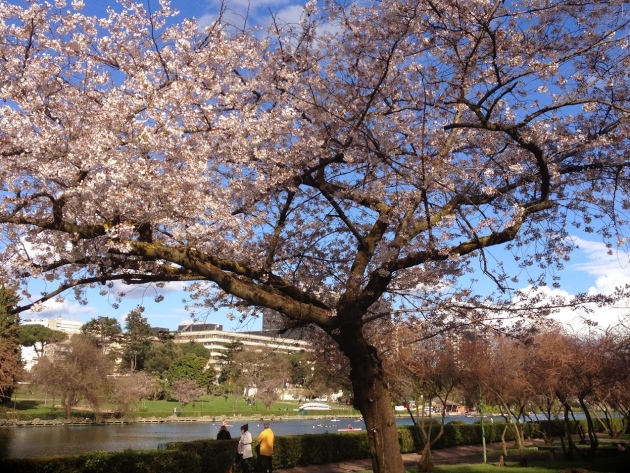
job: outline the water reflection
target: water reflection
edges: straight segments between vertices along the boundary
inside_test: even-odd
[[[7,458],[24,458],[53,455],[84,453],[101,450],[108,451],[155,449],[162,443],[197,440],[207,438],[215,438],[220,426],[220,422],[191,422],[123,424],[82,426],[0,427],[0,456]],[[338,428],[347,427],[348,424],[365,429],[364,422],[357,422],[353,419],[342,419],[337,422],[327,419],[271,420],[272,428],[276,435],[293,435],[311,433],[337,432]],[[228,428],[233,438],[240,434],[240,424],[247,422],[254,437],[263,429],[263,422],[259,421],[234,420]],[[448,420],[463,420],[474,423],[475,419],[457,416]],[[398,419],[399,425],[407,425],[412,422],[408,419]]]

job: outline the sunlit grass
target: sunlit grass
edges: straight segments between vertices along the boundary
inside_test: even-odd
[[[512,460],[506,462],[504,466],[498,467],[499,452],[492,452],[485,464],[480,461],[476,462],[456,464],[446,464],[436,460],[436,465],[432,468],[432,473],[553,473],[577,471],[585,471],[589,473],[630,473],[630,451],[622,452],[607,448],[598,452],[596,458],[590,461],[579,460],[567,461],[557,455],[555,460],[542,459],[548,456],[533,448],[526,449],[527,466],[520,466],[518,462],[518,451],[514,449],[508,449],[508,456]],[[419,473],[416,468],[408,468],[406,473]],[[362,470],[357,473],[371,473],[371,470]]]
[[[249,403],[241,396],[223,396],[205,395],[196,401],[183,406],[175,400],[141,400],[129,415],[131,417],[163,417],[172,416],[176,407],[179,415],[189,417],[237,417],[262,418],[297,417],[301,415],[296,410],[300,404],[296,401],[276,401],[268,408],[261,402]],[[59,400],[38,392],[31,392],[24,388],[20,388],[15,392],[11,402],[0,408],[0,417],[27,420],[37,418],[62,418],[64,414],[63,408],[59,405]],[[338,416],[360,416],[359,412],[349,406],[330,404],[334,408],[330,411],[312,412],[313,415]],[[82,417],[90,413],[91,409],[84,402],[72,410],[74,415]],[[102,413],[116,412],[116,405],[106,403],[99,407]],[[53,409],[53,400],[55,404]]]
[[[576,469],[586,470],[590,473],[626,472],[630,471],[630,456],[626,454],[611,458],[597,458],[592,461],[588,462],[556,460],[552,462],[530,462],[527,467],[519,466],[518,462],[507,462],[504,467],[498,468],[496,464],[475,464],[445,465],[435,466],[432,471],[435,473],[497,473],[497,471],[504,472],[535,473],[556,473],[567,470]],[[411,473],[417,473],[417,471],[411,470]]]

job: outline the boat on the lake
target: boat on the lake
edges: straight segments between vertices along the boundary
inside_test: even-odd
[[[308,403],[302,404],[298,409],[299,411],[318,410],[330,410],[332,409],[330,405],[324,403],[310,402]]]
[[[363,429],[359,427],[355,427],[350,424],[348,424],[348,426],[344,428],[338,428],[337,430],[340,432],[356,431],[360,431]]]

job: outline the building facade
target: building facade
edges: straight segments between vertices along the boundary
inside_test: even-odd
[[[223,331],[223,326],[218,324],[208,324],[192,323],[178,326],[174,339],[175,343],[187,343],[194,342],[199,343],[210,350],[210,364],[216,365],[220,364],[222,355],[228,352],[227,345],[234,342],[241,342],[244,349],[253,351],[265,349],[269,349],[288,354],[301,352],[310,349],[310,344],[306,341],[288,336],[282,336],[276,331],[242,332],[229,332]]]

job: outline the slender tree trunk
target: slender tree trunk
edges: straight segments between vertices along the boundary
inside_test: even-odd
[[[367,430],[373,473],[404,473],[405,470],[401,455],[394,413],[392,407],[390,394],[386,385],[385,374],[375,348],[368,343],[361,332],[360,326],[347,324],[340,329],[339,333],[331,335],[337,342],[340,348],[349,360],[351,368],[350,377],[353,386],[354,398],[354,405],[362,414]]]
[[[71,418],[72,409],[72,405],[68,402],[62,404],[64,408],[65,412],[65,418],[66,420],[70,420]]]
[[[598,445],[598,440],[595,432],[595,428],[592,417],[589,410],[587,405],[582,396],[578,396],[578,400],[580,405],[581,406],[585,416],[587,424],[587,428],[588,432],[587,433],[589,437],[591,448],[594,452]]]
[[[572,434],[569,416],[571,408],[566,400],[562,401],[564,408],[564,418],[565,430],[567,434],[567,442],[568,448],[565,454],[565,459],[569,460],[573,460],[574,452],[574,443],[572,438]]]
[[[507,421],[506,423],[501,434],[502,448],[504,458],[507,458],[507,452],[506,435],[508,427]]]

